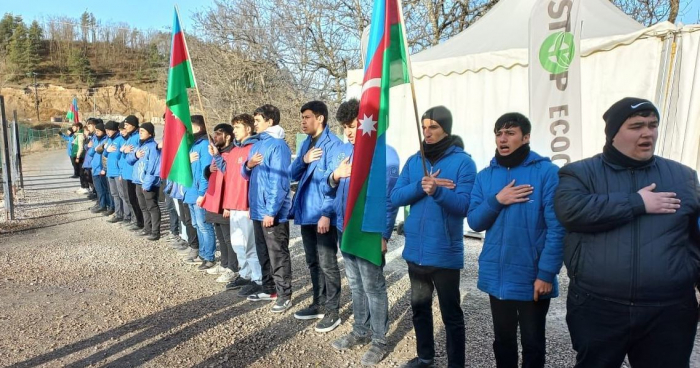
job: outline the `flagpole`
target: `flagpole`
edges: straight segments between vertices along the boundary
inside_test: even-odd
[[[213,144],[210,134],[208,134],[206,126],[207,117],[206,112],[203,106],[201,95],[198,86],[195,75],[193,61],[190,56],[189,52],[189,48],[187,46],[186,37],[184,37],[184,30],[182,27],[180,19],[181,19],[178,6],[179,5],[175,4],[175,10],[177,14],[178,21],[180,28],[183,33],[183,40],[185,47],[186,52],[190,63],[195,90],[197,95],[198,101],[202,115],[204,119],[204,130],[206,134],[208,140],[211,145]]]
[[[425,154],[421,138],[421,125],[418,112],[417,101],[411,63],[410,52],[409,53],[406,33],[406,29],[404,20],[401,0],[397,0],[399,18],[402,29],[403,42],[406,48],[406,58],[408,73],[409,75],[413,106],[419,143],[419,145],[424,176],[429,176],[425,159]]]

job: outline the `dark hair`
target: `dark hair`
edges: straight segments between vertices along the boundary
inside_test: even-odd
[[[199,126],[203,129],[205,128],[205,124],[204,117],[201,115],[191,115],[191,123]]]
[[[231,125],[239,124],[239,123],[244,125],[250,128],[252,133],[253,132],[255,131],[254,120],[253,116],[244,113],[244,114],[235,115],[232,119],[231,121]]]
[[[222,123],[215,126],[214,131],[218,131],[220,130],[226,134],[232,136],[233,136],[233,129],[232,125],[224,123]]]
[[[511,113],[507,113],[498,118],[495,124],[494,133],[498,133],[499,130],[517,127],[521,129],[523,136],[531,133],[531,124],[528,118],[521,114],[516,112]]]
[[[317,118],[320,114],[324,118],[323,122],[324,126],[328,124],[328,109],[325,103],[321,101],[315,100],[306,103],[301,107],[300,112],[302,113],[307,110],[311,110]]]
[[[96,125],[102,123],[103,123],[102,119],[92,117],[88,119],[87,122],[88,125]]]
[[[83,129],[83,124],[79,122],[76,122],[71,125],[76,126],[78,127],[78,131],[79,130]]]
[[[359,108],[360,102],[355,98],[353,98],[340,104],[336,113],[336,119],[343,125],[349,125],[358,117],[359,113]]]
[[[648,117],[652,116],[652,115],[658,119],[659,117],[655,112],[654,110],[642,110],[644,111],[639,111],[632,114],[625,119],[626,120],[630,118],[639,116],[644,117]]]
[[[278,108],[274,106],[269,104],[265,104],[255,109],[253,116],[257,116],[258,115],[262,116],[264,120],[272,120],[274,125],[278,125],[280,121],[280,112]]]

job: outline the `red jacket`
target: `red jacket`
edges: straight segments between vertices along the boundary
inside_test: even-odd
[[[203,199],[202,208],[211,213],[222,214],[223,212],[223,200],[227,185],[225,178],[225,174],[223,174],[217,164],[217,159],[215,158],[209,167],[210,175],[208,181],[208,187]],[[225,170],[232,149],[221,153],[220,156],[223,160],[218,160]]]
[[[249,211],[249,205],[248,198],[249,182],[241,174],[242,165],[246,162],[248,155],[252,147],[252,142],[245,141],[247,144],[241,147],[234,147],[230,152],[226,161],[225,177],[226,187],[223,198],[223,208],[230,210],[241,211]]]

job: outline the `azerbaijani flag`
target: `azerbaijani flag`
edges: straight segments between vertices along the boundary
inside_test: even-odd
[[[386,132],[389,120],[389,89],[393,86],[410,82],[410,74],[408,69],[403,22],[400,11],[400,0],[375,0],[368,43],[362,91],[358,119],[359,126],[357,131],[346,213],[342,243],[342,250],[378,265],[382,263],[381,243],[382,233],[386,227]]]
[[[196,87],[194,76],[186,43],[180,22],[177,7],[174,15],[170,65],[167,90],[164,134],[161,155],[161,177],[188,187],[192,186],[192,176],[189,155],[189,151],[193,142],[193,137],[187,89]]]
[[[77,97],[74,97],[69,111],[67,112],[66,119],[71,122],[79,122],[79,115],[78,110]]]

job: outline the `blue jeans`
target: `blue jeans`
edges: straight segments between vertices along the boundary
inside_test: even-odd
[[[102,175],[93,175],[93,184],[97,193],[98,199],[98,203],[102,208],[106,208],[113,209],[114,206],[110,192],[107,177]]]
[[[195,204],[188,204],[192,217],[192,225],[196,230],[199,243],[199,255],[202,259],[213,262],[215,257],[214,256],[216,245],[216,239],[213,225],[205,222],[205,210]]]
[[[361,337],[368,336],[371,329],[371,339],[374,344],[386,345],[386,335],[388,328],[388,301],[385,277],[383,271],[384,265],[378,266],[364,259],[342,252],[348,284],[351,290],[354,320],[353,329],[354,334]],[[342,232],[338,231],[338,240],[342,239]]]

